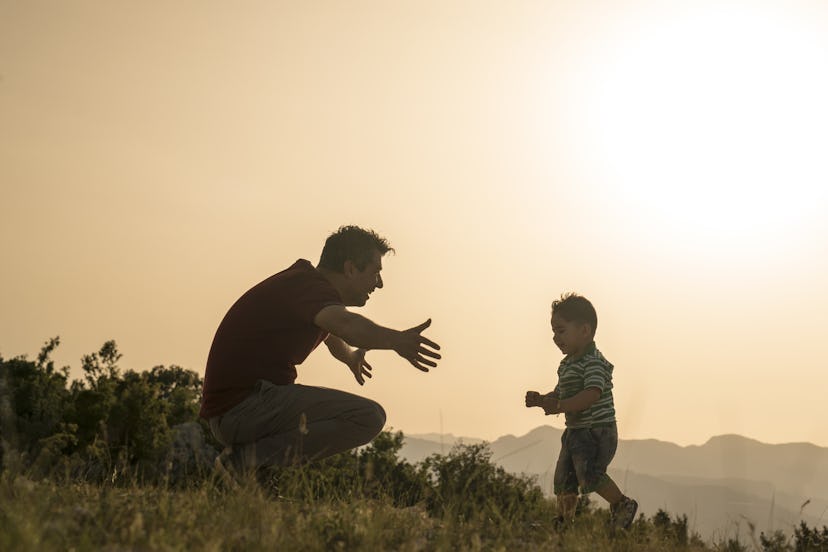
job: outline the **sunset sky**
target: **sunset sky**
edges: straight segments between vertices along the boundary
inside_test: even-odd
[[[123,370],[175,364],[203,373],[213,333],[227,309],[246,289],[302,257],[316,263],[326,236],[344,223],[372,228],[389,239],[397,254],[384,258],[384,286],[360,312],[398,330],[434,319],[426,335],[443,345],[443,362],[425,375],[391,352],[370,352],[375,377],[362,388],[322,347],[299,367],[299,383],[335,387],[369,396],[386,406],[389,426],[407,433],[443,432],[490,439],[564,421],[523,407],[525,390],[551,390],[560,358],[549,328],[549,303],[564,291],[578,291],[592,300],[599,314],[597,345],[615,366],[615,397],[621,439],[652,438],[699,445],[715,434],[738,433],[769,443],[809,441],[828,447],[828,337],[828,5],[820,2],[492,1],[475,0],[170,2],[0,0],[0,356],[35,355],[48,337],[62,337],[54,358],[80,376],[80,357],[114,338],[123,354]]]

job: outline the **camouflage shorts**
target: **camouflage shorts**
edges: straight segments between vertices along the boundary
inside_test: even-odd
[[[614,423],[607,426],[589,428],[565,429],[561,439],[561,449],[554,476],[554,494],[578,494],[579,487],[582,494],[590,493],[601,487],[608,479],[607,468],[615,454],[617,446],[617,428]]]

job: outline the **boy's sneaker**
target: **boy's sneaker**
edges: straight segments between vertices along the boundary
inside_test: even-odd
[[[552,527],[555,532],[561,533],[569,529],[573,524],[573,520],[567,521],[562,515],[558,515],[552,522]]]
[[[618,528],[628,529],[634,520],[638,508],[638,504],[635,500],[625,496],[622,500],[617,503],[611,510],[614,526]]]

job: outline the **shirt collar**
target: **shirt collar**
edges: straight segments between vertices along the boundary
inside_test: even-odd
[[[567,364],[576,362],[580,360],[588,355],[597,352],[597,347],[594,339],[585,349],[583,354],[577,357],[573,357],[572,355],[567,355],[562,361]]]

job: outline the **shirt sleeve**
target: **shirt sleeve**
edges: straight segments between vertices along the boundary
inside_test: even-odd
[[[603,393],[607,386],[608,380],[608,371],[606,366],[600,360],[590,360],[584,369],[584,389],[591,387],[596,387]]]
[[[313,278],[307,280],[296,286],[294,295],[291,302],[295,313],[299,319],[309,324],[313,324],[315,317],[322,308],[333,305],[342,305],[341,299],[335,289],[323,278]]]

